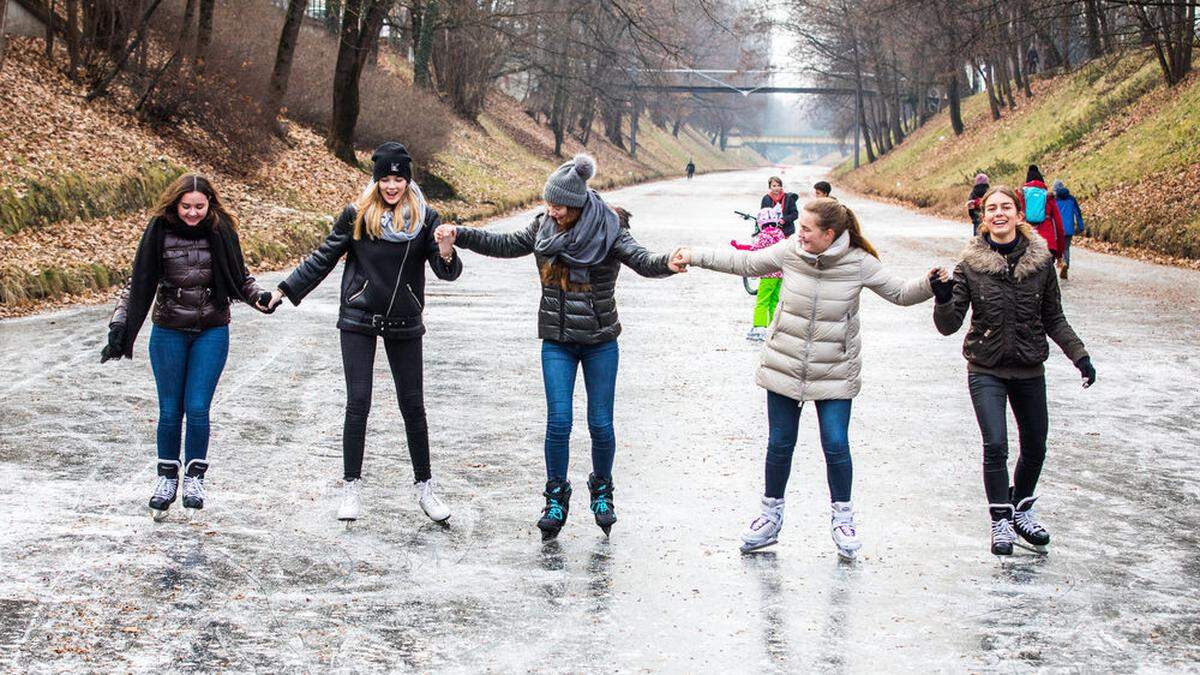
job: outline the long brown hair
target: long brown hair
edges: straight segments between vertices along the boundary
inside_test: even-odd
[[[853,211],[834,198],[818,198],[805,203],[804,209],[817,217],[817,225],[822,229],[835,231],[835,239],[848,230],[850,234],[850,245],[861,249],[878,259],[879,255],[876,250],[863,234],[858,220]]]
[[[588,289],[590,285],[582,284],[576,284],[569,281],[569,266],[556,261],[542,267],[539,272],[543,286],[559,288],[563,290],[583,291]],[[567,207],[567,218],[565,223],[555,222],[557,232],[563,232],[573,227],[578,221],[582,213],[582,208]],[[548,213],[545,217],[549,218]]]
[[[982,209],[986,204],[989,198],[998,193],[1009,197],[1014,202],[1018,216],[1016,230],[1028,240],[1032,239],[1035,229],[1024,219],[1024,204],[1023,195],[1004,185],[997,185],[989,189],[984,195],[980,203]],[[990,230],[982,220],[977,231],[979,236],[990,233]]]
[[[421,204],[413,181],[407,181],[405,190],[396,206],[390,206],[384,200],[377,182],[372,182],[359,198],[355,201],[356,213],[354,225],[353,238],[358,241],[364,233],[372,239],[378,239],[382,234],[382,218],[384,211],[393,210],[393,223],[399,226],[404,226],[405,233],[411,233],[418,223],[418,218],[422,217]],[[405,227],[400,212],[406,206],[410,215],[409,223]]]
[[[169,185],[159,197],[151,212],[153,216],[166,218],[178,222],[178,204],[184,195],[193,192],[198,192],[204,194],[209,204],[207,215],[202,223],[215,228],[219,220],[223,220],[235,231],[241,223],[236,216],[225,207],[211,181],[200,174],[186,173],[179,177]]]

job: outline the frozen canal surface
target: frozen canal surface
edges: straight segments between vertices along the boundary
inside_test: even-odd
[[[133,362],[98,364],[109,307],[92,307],[0,324],[0,671],[194,671],[928,671],[1195,671],[1200,660],[1200,356],[1200,274],[1080,251],[1064,292],[1067,314],[1091,352],[1101,379],[1090,391],[1055,346],[1048,369],[1052,432],[1038,507],[1055,540],[1047,558],[1022,551],[1002,563],[988,553],[979,435],[969,403],[960,335],[944,339],[933,329],[930,304],[903,310],[864,293],[864,389],[854,405],[851,433],[863,554],[857,565],[838,564],[828,534],[827,490],[812,410],[804,412],[781,543],[767,554],[741,556],[737,535],[756,511],[766,442],[765,393],[752,382],[758,349],[743,340],[753,307],[738,279],[701,270],[667,280],[644,280],[625,270],[617,293],[624,327],[617,406],[616,502],[620,519],[607,541],[586,512],[587,436],[580,384],[571,473],[576,506],[558,544],[543,547],[534,524],[541,502],[544,408],[535,322],[538,291],[532,259],[494,260],[467,253],[461,281],[431,283],[426,342],[426,391],[436,475],[455,514],[449,532],[429,523],[415,505],[402,423],[381,353],[367,447],[365,517],[349,532],[335,521],[344,387],[335,324],[339,270],[299,309],[286,305],[271,318],[237,307],[230,356],[213,411],[209,509],[189,520],[177,506],[166,523],[151,523],[143,506],[151,491],[156,402],[144,337]],[[746,230],[730,211],[756,207],[768,170],[645,185],[608,194],[634,213],[634,235],[654,250],[680,244],[723,246]],[[881,203],[848,198],[889,267],[908,276],[953,259],[970,229]],[[795,167],[784,175],[792,189],[811,184],[818,171]],[[492,225],[510,229],[527,221],[522,215]]]

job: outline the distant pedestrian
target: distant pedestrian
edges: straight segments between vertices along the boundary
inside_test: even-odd
[[[830,183],[826,181],[818,181],[813,187],[814,197],[818,199],[823,198],[830,198],[832,190]]]
[[[962,349],[967,362],[969,390],[983,442],[983,476],[991,523],[991,553],[1010,556],[1017,536],[1039,549],[1051,541],[1045,527],[1035,519],[1036,488],[1044,462],[1049,421],[1044,364],[1050,353],[1046,338],[1053,339],[1081,373],[1084,388],[1093,385],[1097,376],[1085,347],[1065,318],[1048,244],[1024,222],[1018,192],[996,185],[984,197],[984,215],[978,234],[965,248],[950,282],[937,278],[931,282],[936,301],[932,319],[943,336],[958,332],[969,308],[973,315]],[[1011,483],[1009,479],[1007,413],[1010,406],[1019,429],[1020,451]]]
[[[1062,259],[1065,242],[1062,219],[1053,196],[1049,192],[1039,167],[1031,164],[1028,168],[1026,182],[1022,188],[1024,220],[1035,228],[1038,234],[1046,240],[1051,253],[1056,260]]]
[[[1053,185],[1055,201],[1062,218],[1065,241],[1060,272],[1060,279],[1067,280],[1069,275],[1071,242],[1074,235],[1085,233],[1085,224],[1077,200],[1069,191],[1061,180],[1056,180]]]
[[[969,195],[966,205],[967,211],[973,227],[972,237],[977,235],[978,227],[982,219],[982,198],[989,188],[989,180],[987,174],[979,173],[974,180],[974,185]]]
[[[696,171],[696,167],[693,161],[690,159],[686,166],[686,171],[687,179],[690,180],[692,179]]]
[[[210,430],[209,413],[216,386],[226,364],[229,347],[230,304],[238,300],[268,314],[270,294],[259,287],[246,268],[237,232],[238,218],[225,208],[210,180],[196,174],[184,174],[162,193],[139,243],[130,279],[124,286],[109,324],[109,334],[100,362],[132,357],[134,342],[153,303],[152,326],[148,348],[158,396],[157,447],[157,483],[148,505],[153,519],[162,520],[176,499],[182,470],[184,509],[203,509],[205,497],[204,480],[207,471]],[[181,431],[186,418],[186,435],[181,466]]]
[[[798,205],[798,194],[784,192],[782,179],[777,176],[771,176],[768,180],[769,191],[760,201],[760,208],[769,208],[778,207],[782,214],[782,221],[778,224],[785,237],[791,237],[795,232],[795,222],[799,216]]]
[[[1040,57],[1038,51],[1035,46],[1031,45],[1028,50],[1026,56],[1026,66],[1029,74],[1035,74],[1038,72],[1040,63]]]

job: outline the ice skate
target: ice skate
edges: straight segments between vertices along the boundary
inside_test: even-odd
[[[208,467],[208,462],[201,460],[193,460],[188,462],[183,480],[183,508],[199,510],[204,508],[205,493],[204,484],[204,476]]]
[[[538,528],[542,531],[542,540],[546,541],[555,538],[565,523],[569,512],[569,502],[572,490],[569,481],[563,480],[549,480],[546,484],[544,494],[546,501],[542,514],[537,523]]]
[[[991,517],[991,539],[990,550],[993,555],[1002,556],[1007,556],[1012,554],[1016,536],[1012,523],[1013,515],[1013,506],[1006,504],[990,504],[989,509]]]
[[[342,501],[337,514],[337,519],[346,523],[347,527],[359,518],[361,507],[361,479],[353,479],[345,482],[342,492]]]
[[[157,467],[158,476],[153,494],[149,501],[149,509],[152,519],[157,522],[164,519],[170,506],[176,500],[179,484],[178,478],[180,462],[171,460],[159,460]]]
[[[851,562],[856,559],[857,553],[861,546],[854,523],[853,511],[851,502],[833,502],[831,506],[831,535],[840,558]]]
[[[1015,511],[1013,519],[1013,527],[1019,538],[1014,541],[1017,546],[1040,553],[1047,553],[1050,536],[1043,526],[1037,521],[1033,506],[1037,499],[1036,495],[1021,500],[1015,506]]]
[[[740,548],[742,553],[748,553],[762,549],[777,543],[783,520],[784,506],[784,498],[777,498],[763,497],[761,502],[762,508],[761,514],[753,520],[741,536],[743,544]]]
[[[415,483],[414,488],[420,506],[424,513],[433,521],[444,527],[449,527],[449,521],[451,514],[449,507],[445,505],[435,493],[432,479]]]
[[[746,334],[746,340],[753,342],[764,342],[766,335],[766,331],[765,327],[754,327]]]
[[[594,515],[596,524],[608,535],[612,526],[617,520],[615,509],[612,498],[613,488],[611,479],[600,479],[591,473],[588,482],[590,497],[590,508]]]

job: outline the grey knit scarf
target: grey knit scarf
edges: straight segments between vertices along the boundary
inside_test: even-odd
[[[417,197],[420,209],[414,224],[407,202],[402,205],[401,209],[402,227],[397,228],[393,216],[394,210],[384,210],[381,219],[381,238],[386,241],[398,243],[404,243],[414,239],[420,234],[424,224],[427,207],[426,201],[422,192],[415,182],[410,182],[409,189],[414,191]],[[410,224],[412,222],[412,230],[408,231]]]
[[[572,228],[559,232],[553,218],[545,216],[537,233],[534,250],[537,254],[550,258],[551,262],[559,262],[569,267],[569,280],[574,283],[589,283],[591,267],[603,261],[607,256],[620,231],[620,223],[617,214],[607,206],[595,190],[588,190],[588,196],[579,219]]]

